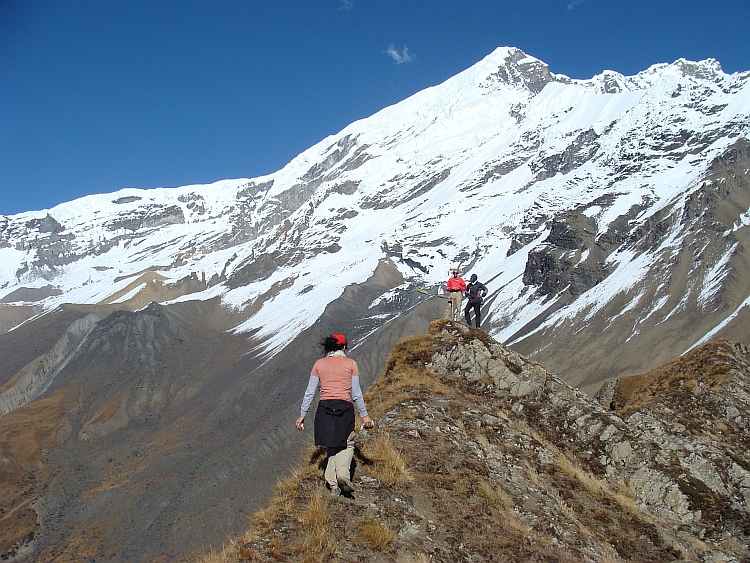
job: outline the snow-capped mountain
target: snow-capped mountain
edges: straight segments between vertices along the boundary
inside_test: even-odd
[[[50,209],[0,218],[0,298],[7,308],[26,306],[27,313],[6,314],[3,324],[7,330],[29,315],[40,315],[63,303],[110,304],[131,310],[148,304],[217,299],[231,312],[231,330],[252,335],[269,356],[315,322],[348,285],[365,283],[387,259],[404,280],[366,304],[359,339],[416,303],[415,287],[437,288],[452,267],[475,274],[490,287],[485,328],[496,338],[520,346],[527,355],[546,354],[546,363],[580,384],[592,374],[577,377],[569,360],[548,361],[596,338],[612,361],[613,348],[658,336],[668,359],[687,349],[730,322],[748,302],[750,283],[745,245],[750,223],[748,182],[750,121],[750,73],[725,75],[717,61],[662,63],[629,78],[610,70],[585,81],[551,73],[546,64],[514,48],[500,48],[467,71],[349,126],[305,151],[278,172],[264,177],[156,190],[126,189],[113,194],[88,196]],[[623,356],[617,370],[628,371],[630,366]]]
[[[4,480],[0,480],[0,512],[5,513],[1,558],[144,560],[187,558],[189,553],[246,527],[247,511],[259,506],[311,437],[293,428],[319,336],[338,330],[348,335],[366,387],[380,374],[396,339],[426,330],[428,321],[442,314],[445,301],[413,291],[418,287],[437,293],[453,267],[477,276],[491,290],[483,307],[483,330],[591,394],[606,380],[651,369],[716,336],[750,341],[750,72],[726,75],[714,60],[657,65],[630,78],[609,70],[586,81],[551,73],[544,63],[513,48],[500,48],[465,72],[351,125],[301,154],[283,169],[266,177],[154,190],[129,189],[82,198],[50,209],[0,218],[0,439]]]

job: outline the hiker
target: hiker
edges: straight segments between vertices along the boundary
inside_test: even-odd
[[[467,302],[464,314],[466,322],[471,327],[470,313],[471,309],[474,308],[475,320],[475,325],[477,329],[479,328],[481,323],[480,308],[488,291],[485,285],[478,281],[478,278],[476,274],[472,274],[468,285],[464,293],[467,298]]]
[[[444,318],[456,321],[458,321],[460,315],[462,299],[462,295],[466,288],[467,287],[464,281],[459,275],[459,271],[455,268],[452,272],[452,277],[447,281],[446,288],[449,294],[449,299],[446,308]]]
[[[355,421],[354,406],[362,418],[364,428],[374,428],[374,422],[368,415],[360,385],[358,367],[355,361],[346,357],[347,338],[342,333],[333,333],[320,343],[325,355],[322,359],[316,361],[312,369],[300,411],[300,415],[295,424],[298,430],[304,430],[304,421],[318,387],[320,387],[320,398],[314,421],[315,446],[327,446],[328,456],[324,477],[332,495],[337,496],[341,495],[350,496],[354,490],[351,480],[351,465],[354,453]]]

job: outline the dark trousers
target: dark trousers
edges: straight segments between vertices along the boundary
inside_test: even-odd
[[[474,310],[475,316],[475,324],[476,328],[480,328],[481,320],[480,309],[481,303],[479,302],[474,303],[468,302],[464,310],[466,323],[471,326],[470,313],[471,308],[475,309]]]

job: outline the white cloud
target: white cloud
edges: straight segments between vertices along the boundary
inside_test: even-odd
[[[408,52],[408,48],[404,46],[401,53],[396,49],[392,43],[385,52],[398,64],[406,63],[410,62],[416,58],[416,55],[411,54]]]
[[[341,5],[339,9],[342,10],[346,9],[347,10],[351,9],[353,6],[353,0],[342,0]]]

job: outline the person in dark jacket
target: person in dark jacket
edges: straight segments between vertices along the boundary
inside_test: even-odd
[[[465,308],[464,315],[467,324],[471,326],[470,312],[473,308],[475,316],[475,324],[476,328],[480,327],[481,321],[480,308],[488,291],[485,285],[478,281],[478,278],[476,274],[472,274],[470,278],[470,283],[468,284],[464,293],[467,299],[467,303]]]
[[[295,423],[298,430],[304,430],[304,420],[319,386],[320,397],[314,423],[315,445],[328,447],[328,455],[325,473],[325,480],[333,495],[351,495],[354,489],[351,480],[351,465],[354,453],[355,421],[354,406],[359,411],[365,428],[374,428],[374,422],[368,415],[360,385],[358,368],[355,361],[346,357],[347,341],[342,333],[333,333],[321,343],[325,356],[313,365],[299,415]]]

